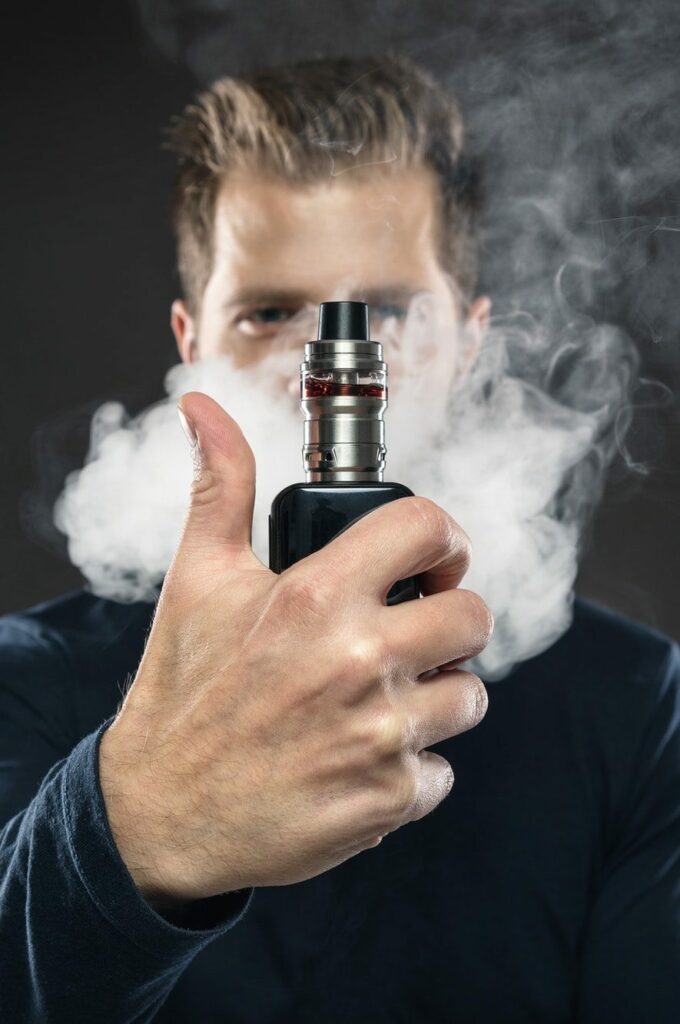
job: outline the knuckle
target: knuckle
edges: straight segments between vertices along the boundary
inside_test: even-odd
[[[473,638],[475,649],[475,653],[479,653],[488,643],[493,631],[494,623],[493,615],[487,604],[480,595],[472,591],[464,591],[467,608],[467,616],[473,632]]]
[[[392,814],[399,819],[406,819],[417,801],[419,786],[417,772],[414,767],[409,765],[401,767],[393,783],[390,803]]]
[[[363,682],[376,680],[382,676],[385,663],[386,654],[383,642],[377,635],[354,640],[346,646],[343,657],[344,665],[344,674],[350,681]]]
[[[479,677],[469,673],[470,711],[470,727],[476,726],[484,717],[488,708],[488,694],[485,685]]]
[[[423,524],[429,532],[445,534],[449,534],[453,521],[450,516],[443,509],[430,499],[422,496],[415,496],[409,499],[410,514],[418,524]]]
[[[472,556],[472,543],[469,536],[456,521],[452,520],[455,544],[459,555],[459,560],[466,570],[470,564]]]
[[[448,795],[453,787],[455,779],[454,771],[450,763],[444,759],[445,763],[442,770],[441,778],[442,798]]]
[[[429,813],[445,799],[450,792],[454,782],[454,774],[450,763],[444,758],[431,752],[423,752],[419,757],[428,759],[424,771],[419,798],[418,816],[421,817]]]
[[[199,509],[213,505],[219,498],[221,491],[220,479],[207,465],[203,464],[195,469],[191,485],[190,498],[192,508]]]
[[[401,753],[407,745],[411,734],[411,729],[408,719],[399,714],[390,707],[382,709],[373,716],[370,731],[370,745],[373,752],[377,754],[379,758],[391,757]]]
[[[470,563],[472,551],[471,541],[468,535],[449,513],[430,499],[422,496],[415,496],[408,499],[411,504],[411,514],[415,520],[424,525],[427,531],[437,538],[438,544],[443,551],[455,551],[462,566],[466,569]]]
[[[449,723],[450,735],[454,736],[473,728],[482,720],[488,708],[488,696],[486,688],[480,678],[472,673],[458,669],[454,671],[457,684],[449,706]]]
[[[310,575],[298,570],[294,572],[283,574],[277,582],[277,586],[279,599],[285,611],[296,616],[301,613],[305,615],[313,614],[317,615],[323,613],[326,607],[326,592],[325,585]]]

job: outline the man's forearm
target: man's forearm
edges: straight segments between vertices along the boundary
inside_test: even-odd
[[[205,945],[228,929],[244,911],[251,893],[247,890],[195,904],[154,909],[140,894],[118,853],[108,826],[97,773],[97,751],[100,732],[86,737],[67,758],[50,769],[33,801],[0,831],[0,980],[4,1022],[55,1021],[98,1020],[116,1022],[151,1020],[183,970]]]

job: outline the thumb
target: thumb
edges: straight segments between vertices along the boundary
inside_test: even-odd
[[[190,506],[184,529],[181,546],[208,553],[216,546],[230,549],[250,547],[252,536],[252,522],[255,493],[255,461],[253,453],[236,421],[216,402],[203,393],[191,392],[183,395],[178,405],[180,419],[192,449],[194,458],[194,478],[192,486]]]

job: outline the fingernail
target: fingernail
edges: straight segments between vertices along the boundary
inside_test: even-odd
[[[196,448],[198,441],[198,439],[196,431],[192,421],[184,412],[181,407],[177,406],[178,416],[184,433],[191,448]]]

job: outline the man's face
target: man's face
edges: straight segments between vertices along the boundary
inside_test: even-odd
[[[432,172],[422,169],[354,176],[349,171],[312,186],[295,186],[278,179],[230,177],[223,182],[216,201],[213,269],[203,296],[198,323],[180,300],[174,303],[172,324],[184,362],[229,353],[238,367],[260,362],[282,340],[298,349],[315,333],[315,318],[319,303],[331,299],[355,299],[369,302],[373,337],[383,340],[381,327],[396,334],[414,296],[426,294],[432,316],[453,326],[460,321],[459,300],[437,258],[436,185]],[[475,301],[468,314],[468,325],[481,330],[488,313],[487,299]]]

